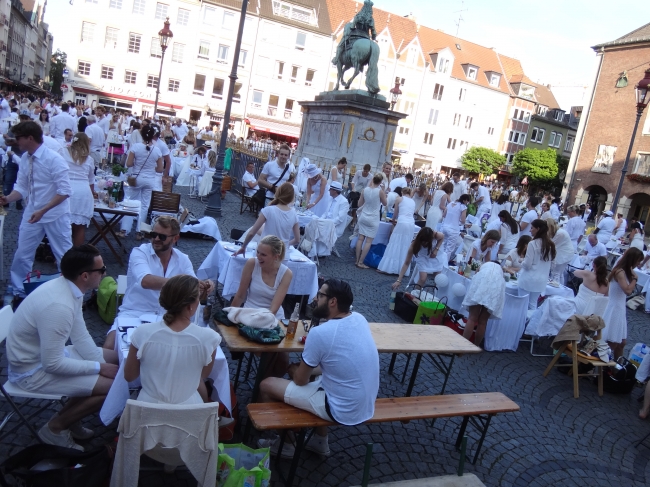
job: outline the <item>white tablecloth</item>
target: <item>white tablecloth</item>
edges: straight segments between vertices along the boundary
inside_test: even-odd
[[[212,178],[215,172],[216,171],[206,171],[203,176],[200,183],[199,188],[199,196],[207,196],[210,191],[212,187]]]
[[[191,156],[189,155],[185,157],[179,157],[171,156],[172,163],[173,175],[177,178],[176,185],[181,186],[189,186],[190,182],[189,181],[190,176],[189,172],[189,167],[191,160]]]
[[[127,401],[130,397],[129,387],[139,387],[141,383],[139,379],[130,384],[124,379],[124,367],[125,359],[128,354],[128,345],[124,340],[121,333],[116,332],[116,346],[120,363],[118,372],[100,411],[100,419],[107,426],[113,422],[123,411]],[[230,380],[227,359],[218,345],[216,352],[213,368],[208,377],[212,379],[214,386],[211,398],[215,401],[221,402],[230,412],[232,403],[230,395]],[[119,326],[120,317],[115,319]]]
[[[220,241],[221,237],[217,222],[214,218],[210,217],[201,217],[198,224],[192,225],[186,225],[181,229],[181,233],[186,232],[200,233],[206,235],[212,236],[215,240]]]
[[[235,246],[231,243],[217,242],[197,271],[197,278],[202,279],[215,279],[218,275],[218,280],[223,286],[223,297],[228,300],[235,295],[239,287],[242,272],[247,258],[255,258],[255,251],[251,246],[247,249],[246,258],[242,256],[232,257],[233,252],[226,250],[224,246]],[[300,252],[292,248],[288,255],[289,259],[283,262],[293,273],[292,280],[287,293],[298,295],[308,295],[311,300],[318,292],[318,276],[316,264],[308,259]]]
[[[650,275],[637,269],[635,272],[637,274],[638,278],[637,284],[642,287],[642,292],[648,292],[650,289]]]
[[[389,241],[393,225],[390,223],[381,221],[379,224],[379,227],[376,235],[373,240],[372,244],[382,244],[387,245]],[[355,248],[358,239],[357,235],[351,239],[350,248]],[[418,234],[421,228],[414,224],[414,237]]]

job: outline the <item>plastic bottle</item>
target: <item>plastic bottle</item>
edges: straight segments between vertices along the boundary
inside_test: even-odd
[[[294,310],[290,318],[289,323],[287,328],[286,337],[292,339],[295,335],[297,329],[299,318],[299,310],[300,304],[296,303]]]
[[[13,302],[14,297],[13,294],[13,288],[11,285],[7,286],[5,294],[3,298],[3,306],[11,306]]]

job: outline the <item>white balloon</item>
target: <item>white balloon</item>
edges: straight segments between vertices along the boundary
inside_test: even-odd
[[[435,277],[434,281],[437,287],[439,288],[443,288],[448,286],[449,282],[449,280],[447,276],[443,274],[439,274]]]
[[[452,292],[455,296],[460,297],[464,296],[466,293],[466,289],[464,285],[460,283],[457,283],[452,286]]]

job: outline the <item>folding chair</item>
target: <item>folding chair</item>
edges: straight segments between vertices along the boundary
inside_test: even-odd
[[[36,439],[41,443],[43,442],[38,435],[37,431],[30,422],[31,419],[38,416],[41,412],[50,407],[57,402],[62,402],[64,396],[58,395],[33,393],[24,390],[8,381],[3,384],[5,385],[0,385],[0,391],[5,399],[9,403],[13,410],[5,416],[0,425],[0,432],[3,429],[14,414],[18,415],[20,420],[18,424],[10,430],[0,435],[0,438],[17,430],[21,425],[25,425]],[[0,343],[4,342],[8,334],[13,314],[11,306],[6,306],[0,310]],[[27,400],[19,405],[24,407],[29,405],[33,401],[40,401],[44,400],[48,402],[30,415],[26,416],[22,413],[19,406],[12,398],[22,398]]]

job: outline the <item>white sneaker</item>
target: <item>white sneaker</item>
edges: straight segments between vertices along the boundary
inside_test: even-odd
[[[81,425],[81,422],[77,422],[69,427],[69,430],[71,434],[73,439],[80,440],[87,440],[93,438],[95,434],[93,430],[85,427]]]
[[[328,443],[328,436],[323,437],[315,433],[314,433],[307,443],[305,444],[304,448],[310,451],[326,457],[330,455],[330,451]]]
[[[57,446],[76,449],[83,452],[84,448],[76,443],[72,438],[70,430],[63,430],[58,434],[53,433],[50,429],[47,423],[37,432],[40,438],[44,443]]]
[[[280,442],[280,438],[279,437],[275,439],[259,439],[257,443],[260,448],[269,448],[272,456],[277,456]],[[285,439],[281,454],[281,458],[288,459],[293,459],[295,452],[295,446]]]

